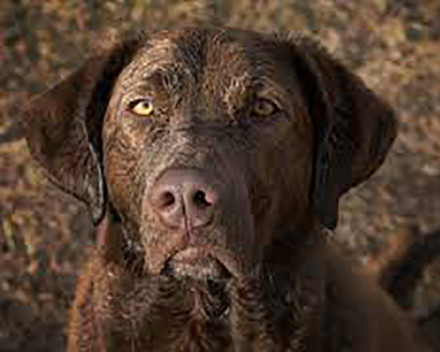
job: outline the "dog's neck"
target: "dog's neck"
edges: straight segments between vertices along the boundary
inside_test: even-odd
[[[121,231],[106,219],[98,228],[98,255],[112,278],[101,291],[108,292],[107,297],[97,300],[104,305],[97,308],[102,310],[111,309],[112,323],[103,325],[112,326],[112,331],[105,334],[155,351],[184,350],[194,350],[227,351],[231,345],[240,350],[274,350],[269,346],[285,346],[303,346],[308,337],[319,331],[321,318],[318,312],[323,311],[325,286],[324,276],[317,267],[301,265],[306,262],[301,253],[311,253],[310,249],[305,250],[304,246],[313,247],[315,241],[312,237],[296,235],[293,240],[277,242],[272,249],[267,251],[263,264],[252,273],[242,278],[233,278],[226,282],[174,277],[145,275],[134,272],[125,264],[123,254],[119,258],[114,255],[119,252],[99,252],[100,248],[107,249],[119,244],[121,236],[113,231]],[[108,240],[115,241],[109,246]]]
[[[149,350],[160,351],[182,350],[195,351],[221,351],[236,350],[246,350],[271,351],[276,349],[287,350],[289,346],[305,347],[321,329],[321,314],[325,299],[322,294],[324,282],[317,272],[310,272],[292,281],[290,293],[281,297],[270,278],[254,277],[241,280],[232,280],[224,285],[220,283],[196,282],[190,279],[178,279],[161,276],[147,277],[143,280],[128,277],[129,273],[120,272],[113,275],[118,282],[111,283],[108,298],[97,300],[104,305],[96,310],[112,309],[112,324],[102,324],[113,328],[106,335]]]

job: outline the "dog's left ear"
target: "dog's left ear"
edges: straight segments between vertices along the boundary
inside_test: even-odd
[[[315,156],[313,189],[311,194],[315,210],[322,224],[331,230],[337,226],[339,199],[346,191],[365,180],[376,171],[383,161],[396,135],[396,120],[392,110],[387,104],[366,87],[364,83],[309,37],[289,38],[289,48],[310,115],[314,122],[315,130]]]
[[[101,171],[102,151],[101,138],[103,120],[115,81],[122,70],[135,53],[143,37],[139,35],[133,35],[113,43],[107,48],[97,53],[81,67],[48,91],[33,99],[23,112],[23,123],[30,152],[33,157],[43,169],[50,180],[62,189],[87,204],[95,224],[101,220],[105,211],[105,190],[102,169]]]

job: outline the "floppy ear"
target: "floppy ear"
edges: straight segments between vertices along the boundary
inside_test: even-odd
[[[27,142],[32,156],[42,167],[49,178],[62,189],[88,204],[95,225],[103,217],[105,209],[105,190],[101,162],[102,157],[101,134],[103,119],[114,84],[119,73],[129,61],[135,52],[141,37],[137,36],[114,45],[109,49],[88,60],[82,67],[53,88],[32,100],[24,113],[24,123]]]
[[[307,37],[290,38],[293,49],[294,65],[304,92],[304,96],[310,115],[314,122],[315,130],[315,151],[314,180],[312,192],[312,197],[315,210],[323,225],[330,229],[334,229],[337,224],[339,199],[347,190],[365,180],[381,165],[396,135],[396,120],[392,111],[388,105],[365,86],[363,82],[313,41]]]

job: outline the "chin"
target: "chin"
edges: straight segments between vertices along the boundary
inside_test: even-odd
[[[210,248],[196,247],[189,247],[174,254],[168,258],[164,264],[161,274],[163,275],[180,279],[192,279],[196,281],[216,281],[227,282],[235,276],[232,269],[231,260],[224,259],[224,256],[216,255],[214,250]]]

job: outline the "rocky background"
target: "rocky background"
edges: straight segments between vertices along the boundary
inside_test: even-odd
[[[182,1],[148,0],[0,0],[0,351],[64,351],[67,311],[72,298],[79,266],[93,241],[93,230],[84,207],[47,183],[31,160],[17,122],[19,109],[35,94],[43,91],[68,74],[100,45],[100,38],[123,30],[140,28],[151,30],[189,23],[225,24],[230,26],[263,30],[300,30],[317,37],[327,48],[361,76],[368,85],[388,100],[396,109],[400,122],[400,134],[386,163],[376,175],[363,185],[352,191],[343,199],[339,227],[332,236],[372,274],[419,323],[434,346],[440,351],[440,258],[440,220],[440,0],[366,0],[356,1],[334,0],[214,0]]]

